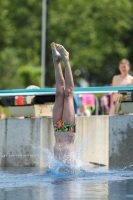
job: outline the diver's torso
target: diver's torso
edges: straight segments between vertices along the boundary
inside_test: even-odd
[[[55,132],[55,140],[56,140],[54,148],[54,154],[56,159],[62,161],[72,162],[71,161],[75,162],[75,158],[74,143],[75,133],[69,132]]]
[[[69,144],[74,143],[75,135],[75,133],[71,132],[55,132],[54,135],[55,133],[55,137],[56,143],[65,143]]]

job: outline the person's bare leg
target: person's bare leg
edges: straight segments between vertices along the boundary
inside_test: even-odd
[[[63,121],[66,123],[73,125],[75,124],[75,114],[73,100],[73,94],[74,86],[73,77],[69,61],[69,53],[67,51],[62,45],[56,44],[56,48],[61,55],[64,62],[65,68],[65,93],[64,104],[63,117]]]
[[[56,49],[55,48],[55,43],[53,43],[51,44],[53,60],[55,72],[56,91],[55,98],[55,102],[53,110],[53,124],[56,124],[60,119],[61,121],[63,113],[64,99],[64,95],[65,83],[64,78],[62,72],[60,61],[60,56]],[[59,133],[58,133],[56,134],[55,135],[55,140],[54,153],[54,157],[58,160],[60,160],[60,140]]]
[[[55,43],[52,43],[51,46],[52,50],[53,60],[55,72],[56,89],[55,100],[55,102],[53,110],[53,124],[54,124],[60,120],[62,119],[63,110],[64,102],[64,95],[65,83],[64,78],[62,72],[60,61],[60,56],[56,50],[55,47]]]
[[[56,48],[59,52],[60,53],[62,58],[64,62],[65,68],[65,92],[64,103],[63,116],[62,118],[63,122],[71,125],[75,125],[75,114],[73,100],[73,94],[74,86],[73,77],[69,61],[69,54],[65,49],[64,47],[58,44],[56,44]],[[75,133],[71,132],[67,132],[68,136],[66,144],[67,144],[66,146],[68,150],[67,156],[67,163],[76,163],[75,153],[74,148],[74,143]]]

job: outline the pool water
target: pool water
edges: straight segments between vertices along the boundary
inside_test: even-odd
[[[133,166],[128,166],[122,169],[116,170],[109,170],[105,167],[96,166],[89,163],[85,163],[81,161],[81,151],[77,151],[77,166],[69,166],[54,159],[53,154],[47,148],[41,147],[37,145],[32,145],[33,148],[39,149],[43,150],[48,160],[48,168],[24,167],[20,168],[18,167],[0,168],[0,200],[65,200],[73,200],[77,199],[81,200],[90,199],[96,199],[101,200],[107,199],[112,200],[133,199]],[[20,155],[11,155],[14,156],[22,156]]]
[[[110,171],[103,167],[94,167],[86,166],[85,169],[80,167],[75,169],[65,168],[60,168],[56,171],[55,169],[37,168],[31,167],[33,168],[22,167],[24,168],[0,168],[0,200],[60,200],[64,199],[69,200],[80,199],[78,200],[84,199],[82,200],[89,199],[113,199],[111,200],[133,199],[133,175],[132,166],[119,170],[114,170]]]

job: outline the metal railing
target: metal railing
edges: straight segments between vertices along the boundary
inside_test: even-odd
[[[105,93],[112,92],[117,93],[119,91],[133,91],[133,86],[105,86],[101,87],[84,87],[86,88],[79,87],[75,87],[74,89],[74,93],[77,94],[85,94],[90,93],[94,94],[99,93]],[[50,95],[55,94],[55,90],[57,90],[54,88],[42,88],[38,89],[20,89],[4,90],[0,90],[0,94],[1,98],[3,96],[21,96],[21,95],[25,96],[29,95],[27,96],[34,95]]]

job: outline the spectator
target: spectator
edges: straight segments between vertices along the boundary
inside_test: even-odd
[[[81,100],[79,96],[80,95],[74,94],[74,98],[73,96],[74,102],[74,107],[75,113],[77,116],[81,116],[84,115],[84,108]]]
[[[127,86],[133,84],[133,78],[130,74],[129,76],[130,64],[130,62],[126,59],[125,58],[123,59],[119,62],[119,69],[120,73],[119,75],[115,75],[112,80],[112,86]],[[115,106],[117,98],[121,95],[117,93],[113,93],[111,96],[111,106],[109,114],[111,115],[115,114]]]
[[[4,113],[2,112],[0,112],[0,119],[5,119],[6,117]]]
[[[110,110],[110,98],[112,93],[108,93],[106,94],[102,97],[100,101],[101,105],[101,114],[105,114],[108,115]]]
[[[95,96],[92,94],[83,94],[81,97],[82,102],[83,102],[85,113],[86,116],[90,116],[90,115],[94,114],[95,110]]]

